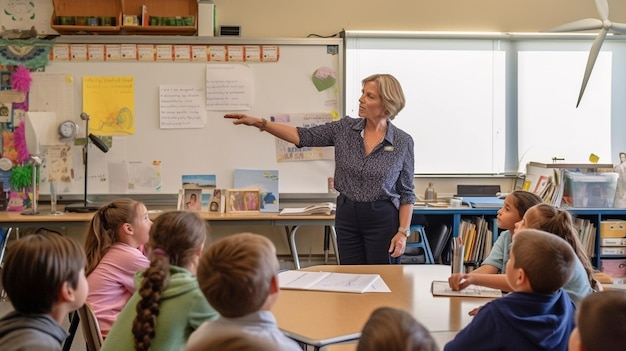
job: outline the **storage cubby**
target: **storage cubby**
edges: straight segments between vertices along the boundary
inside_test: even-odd
[[[129,25],[123,22],[121,29],[128,34],[157,35],[194,35],[197,31],[198,7],[197,0],[121,0],[122,8],[122,17],[127,16],[136,16],[138,20],[139,25]],[[148,19],[142,27],[142,5],[146,5],[146,12]]]
[[[121,5],[120,0],[106,0],[92,1],[87,3],[83,0],[53,0],[53,11],[51,21],[51,28],[62,34],[119,34],[121,22]]]

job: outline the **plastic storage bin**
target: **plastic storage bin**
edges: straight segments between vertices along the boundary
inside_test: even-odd
[[[618,175],[617,173],[582,174],[584,173],[565,171],[565,183],[563,200],[568,206],[576,208],[612,208],[614,204]]]

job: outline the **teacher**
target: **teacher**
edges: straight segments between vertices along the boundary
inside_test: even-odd
[[[243,114],[231,113],[223,117],[233,119],[233,124],[253,126],[300,147],[314,147],[335,146],[335,188],[339,193],[335,221],[340,264],[380,264],[399,263],[406,246],[415,199],[414,186],[414,142],[410,135],[390,123],[405,106],[405,98],[401,86],[394,76],[387,74],[374,74],[362,80],[362,95],[359,100],[359,118],[346,117],[326,124],[308,128],[294,127]]]

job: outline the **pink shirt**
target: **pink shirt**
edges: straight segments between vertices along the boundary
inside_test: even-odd
[[[110,248],[94,270],[89,275],[87,279],[89,286],[89,293],[87,301],[93,310],[97,318],[103,337],[106,336],[117,316],[120,312],[135,290],[133,279],[135,272],[147,268],[150,262],[144,254],[138,249],[127,245],[123,243],[115,243]]]

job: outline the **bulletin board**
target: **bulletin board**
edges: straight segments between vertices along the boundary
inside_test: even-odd
[[[88,195],[124,193],[110,184],[117,176],[110,164],[160,162],[161,188],[153,193],[176,194],[180,190],[182,174],[215,174],[218,188],[233,187],[233,169],[263,169],[279,171],[279,193],[327,193],[327,178],[334,174],[334,160],[324,160],[277,162],[276,138],[253,127],[237,126],[222,116],[227,112],[240,112],[265,118],[277,114],[320,113],[334,112],[343,117],[343,51],[341,39],[249,39],[205,38],[203,44],[256,45],[276,45],[279,49],[279,59],[275,62],[225,62],[249,66],[252,73],[252,103],[249,110],[227,111],[207,111],[205,127],[187,129],[163,128],[160,124],[159,92],[162,86],[179,85],[205,86],[207,66],[216,62],[185,62],[103,61],[50,60],[45,73],[64,73],[73,83],[73,116],[56,117],[74,120],[81,129],[84,123],[79,116],[83,112],[82,83],[84,76],[129,76],[134,78],[134,107],[135,119],[134,134],[126,136],[113,136],[111,150],[106,154],[91,145],[89,151],[89,172]],[[58,194],[82,194],[84,186],[84,168],[81,169],[82,147],[73,147],[72,153],[75,160],[74,179],[71,185]],[[329,67],[335,72],[336,85],[320,92],[312,82],[312,74],[321,67]],[[92,38],[60,38],[56,43],[89,43],[93,41],[115,44],[117,37],[96,36]],[[168,39],[175,44],[199,44],[199,37]],[[162,38],[130,38],[131,43],[162,43]],[[49,193],[49,187],[42,183],[41,194]]]

